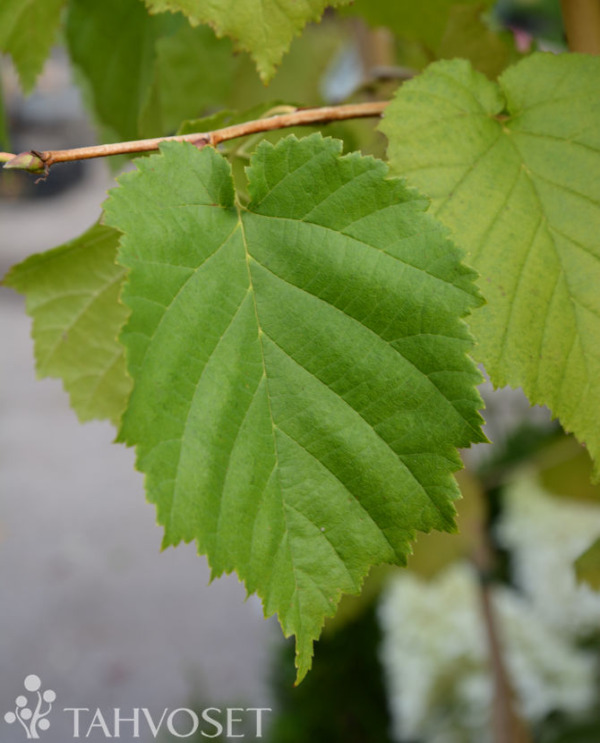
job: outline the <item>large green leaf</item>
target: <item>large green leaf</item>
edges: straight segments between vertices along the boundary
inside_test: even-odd
[[[32,256],[10,270],[3,283],[26,295],[26,310],[33,319],[33,338],[38,376],[61,378],[80,421],[106,418],[118,424],[130,391],[131,381],[126,372],[123,348],[116,338],[129,313],[117,299],[124,279],[124,269],[114,262],[120,234],[112,228],[96,225],[78,238],[50,251]]]
[[[469,251],[469,261],[481,274],[480,287],[489,303],[469,321],[478,341],[477,356],[484,363],[495,386],[522,386],[532,403],[548,405],[566,428],[587,444],[597,464],[600,458],[600,258],[600,59],[581,55],[535,54],[506,71],[495,85],[462,61],[441,62],[431,66],[425,74],[403,86],[387,111],[381,128],[389,139],[389,156],[393,169],[432,197],[434,213],[453,230],[457,240]]]
[[[23,88],[27,93],[32,89],[54,42],[60,20],[60,13],[65,0],[3,0],[0,4],[0,50],[11,54]]]
[[[277,612],[286,635],[296,634],[299,678],[307,672],[324,617],[332,615],[343,591],[356,593],[371,564],[404,562],[415,530],[454,529],[454,500],[458,491],[451,473],[461,466],[455,447],[481,440],[477,370],[465,354],[472,344],[461,317],[479,301],[472,279],[442,227],[424,213],[425,202],[398,180],[387,180],[384,163],[354,154],[340,158],[341,142],[313,135],[299,141],[291,135],[274,147],[265,141],[254,154],[249,172],[250,205],[244,209],[236,203],[229,163],[211,148],[200,150],[184,143],[166,143],[161,154],[138,160],[138,172],[125,174],[106,204],[106,220],[124,232],[118,260],[131,271],[122,298],[133,312],[122,334],[134,387],[119,439],[137,447],[137,466],[145,473],[149,499],[157,505],[159,523],[165,526],[164,546],[196,539],[200,553],[207,553],[214,575],[236,570],[249,590],[262,596],[266,614]]]
[[[308,22],[319,20],[328,5],[335,6],[346,4],[351,0],[220,0],[217,4],[211,0],[146,0],[146,4],[152,12],[171,11],[182,11],[193,25],[205,23],[210,25],[215,29],[218,36],[227,36],[233,39],[239,49],[248,51],[255,62],[261,77],[265,83],[273,76],[276,67],[289,47],[292,40],[304,27]]]

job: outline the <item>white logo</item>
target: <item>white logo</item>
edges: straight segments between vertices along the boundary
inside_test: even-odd
[[[15,699],[15,711],[7,712],[4,716],[5,722],[11,724],[17,721],[24,727],[28,739],[39,739],[39,731],[46,731],[50,726],[50,722],[47,718],[52,708],[52,704],[56,699],[56,693],[50,689],[41,692],[41,680],[37,675],[33,674],[26,677],[24,681],[25,690],[33,695],[31,701],[26,695],[20,695]]]
[[[171,740],[191,738],[198,735],[209,739],[224,736],[228,738],[245,738],[250,724],[254,729],[254,738],[263,738],[263,713],[272,712],[270,707],[230,707],[224,708],[210,707],[197,711],[183,707],[172,709],[165,707],[160,711],[152,711],[145,707],[101,709],[97,707],[66,707],[54,711],[53,715],[66,715],[71,718],[73,739],[89,738],[92,733],[102,734],[105,738],[116,739],[122,737],[124,727],[128,727],[134,739],[150,735],[155,739],[168,733]],[[57,697],[56,693],[51,689],[42,690],[42,683],[39,676],[32,674],[25,677],[24,686],[27,693],[16,697],[14,711],[5,712],[4,721],[8,724],[19,722],[25,731],[27,739],[40,739],[40,733],[50,729],[49,717]]]

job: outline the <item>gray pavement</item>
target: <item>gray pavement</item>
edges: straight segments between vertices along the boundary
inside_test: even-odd
[[[112,443],[115,429],[103,422],[79,425],[58,380],[35,381],[30,326],[21,298],[8,289],[0,288],[0,704],[0,743],[17,743],[26,739],[23,727],[5,722],[4,713],[12,711],[26,676],[35,674],[57,694],[49,730],[40,734],[45,743],[64,743],[72,738],[72,714],[58,714],[63,707],[111,708],[146,708],[157,718],[165,708],[270,706],[271,698],[266,683],[271,650],[281,639],[275,620],[264,621],[259,601],[254,596],[245,602],[245,590],[232,575],[208,585],[209,575],[205,558],[197,556],[193,544],[160,553],[161,531],[154,523],[154,508],[145,502],[142,476],[133,469],[133,451]],[[50,248],[78,235],[98,217],[100,204],[110,179],[104,164],[91,166],[84,183],[56,197],[25,202],[0,202],[0,270],[34,252]],[[155,740],[145,724],[141,724],[138,739],[131,723],[122,725],[120,740]],[[91,729],[88,741],[107,739],[100,724]],[[82,718],[81,739],[90,720]]]

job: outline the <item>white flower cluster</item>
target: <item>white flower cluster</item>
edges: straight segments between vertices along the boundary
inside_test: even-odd
[[[600,505],[550,495],[542,489],[534,475],[526,473],[506,489],[504,497],[504,517],[497,530],[497,538],[502,545],[509,549],[514,559],[514,576],[516,584],[528,597],[548,625],[574,638],[598,630],[600,626],[600,594],[585,584],[578,584],[572,564],[600,535]]]
[[[600,626],[600,596],[575,585],[572,575],[572,561],[594,538],[592,523],[599,525],[600,507],[581,510],[581,523],[566,517],[574,510],[571,500],[565,508],[527,479],[511,487],[500,532],[503,542],[511,548],[519,568],[519,584],[524,593],[498,586],[491,593],[505,660],[524,718],[535,723],[555,709],[573,715],[589,709],[599,697],[595,684],[595,657],[573,646],[573,632]],[[386,589],[379,609],[384,636],[382,658],[386,672],[395,737],[401,741],[417,739],[431,743],[488,743],[493,685],[489,669],[489,657],[476,574],[467,562],[453,564],[430,583],[409,572],[399,573]],[[546,562],[538,558],[542,554],[549,556]],[[558,532],[561,521],[565,531]]]

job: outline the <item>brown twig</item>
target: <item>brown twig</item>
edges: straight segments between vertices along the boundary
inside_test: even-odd
[[[494,743],[531,743],[531,738],[527,729],[516,708],[515,694],[507,671],[501,642],[498,630],[497,619],[490,589],[490,577],[493,568],[494,558],[485,526],[481,523],[472,557],[480,577],[480,602],[483,622],[488,643],[490,663],[494,685],[494,693],[492,707],[492,732]]]
[[[47,171],[51,166],[57,163],[126,154],[133,154],[158,150],[160,144],[167,141],[187,141],[199,147],[208,145],[215,146],[222,142],[256,133],[304,125],[328,123],[335,121],[380,116],[387,104],[387,101],[362,103],[309,109],[297,109],[285,114],[255,120],[227,127],[210,132],[203,132],[172,136],[61,150],[39,151],[32,151],[11,157],[3,166],[8,169],[18,169],[33,172]]]
[[[594,54],[600,54],[600,0],[561,0],[561,5],[564,25],[570,51]]]

